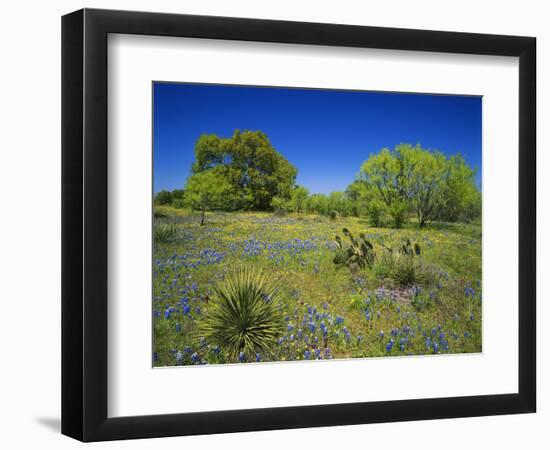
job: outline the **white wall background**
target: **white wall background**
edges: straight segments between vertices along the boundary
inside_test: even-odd
[[[536,36],[538,40],[539,258],[539,360],[539,412],[534,415],[511,416],[310,429],[162,439],[95,444],[93,448],[175,448],[188,447],[236,449],[251,448],[294,448],[305,445],[319,449],[358,445],[374,448],[425,448],[435,446],[447,449],[484,448],[546,448],[550,443],[547,427],[550,420],[550,392],[543,380],[550,374],[548,347],[550,332],[542,327],[550,317],[550,309],[543,300],[550,288],[549,278],[544,276],[549,264],[550,239],[540,233],[550,220],[548,209],[543,207],[543,199],[549,196],[550,183],[542,180],[544,169],[550,169],[550,157],[542,151],[545,142],[550,141],[550,131],[545,125],[544,106],[549,104],[550,36],[545,1],[462,1],[456,2],[394,0],[390,2],[302,1],[204,0],[200,2],[125,0],[98,1],[89,0],[85,3],[73,1],[18,1],[4,4],[0,18],[1,47],[0,92],[0,189],[3,211],[0,227],[0,297],[2,308],[0,315],[0,424],[0,442],[3,448],[75,448],[83,445],[59,434],[60,398],[60,15],[85,6],[90,7],[312,21]]]

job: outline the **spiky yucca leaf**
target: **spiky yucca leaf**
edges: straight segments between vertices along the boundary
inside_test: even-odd
[[[157,243],[162,243],[174,241],[178,235],[178,229],[177,225],[173,224],[157,223],[154,227],[154,241]]]
[[[387,264],[388,276],[392,283],[400,286],[419,285],[430,285],[435,279],[435,273],[432,267],[419,258],[407,255],[396,253],[389,257],[385,262]],[[388,265],[388,259],[390,262]]]
[[[238,270],[215,287],[204,316],[198,325],[198,335],[210,343],[218,345],[227,355],[232,360],[238,360],[240,353],[244,354],[247,360],[253,360],[256,354],[271,355],[278,338],[284,332],[284,324],[279,305],[277,285],[261,272],[250,268],[245,268]]]

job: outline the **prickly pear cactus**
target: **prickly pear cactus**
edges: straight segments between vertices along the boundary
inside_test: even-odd
[[[374,262],[375,256],[374,248],[372,244],[362,232],[357,239],[346,227],[343,231],[344,236],[348,238],[350,242],[349,245],[344,243],[339,236],[335,236],[336,254],[332,262],[338,265],[347,265],[353,270],[360,268],[371,267]]]

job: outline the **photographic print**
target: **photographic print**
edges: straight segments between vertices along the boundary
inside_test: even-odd
[[[482,351],[482,183],[482,98],[476,96],[153,82],[153,284],[152,289],[153,367],[328,360],[358,358],[477,353]]]

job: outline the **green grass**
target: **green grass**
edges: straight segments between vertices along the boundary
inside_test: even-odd
[[[201,228],[199,215],[162,206],[162,217],[155,220],[155,229],[171,224],[178,230],[168,241],[159,240],[154,244],[154,362],[155,366],[239,362],[219,343],[197,338],[217,288],[238,267],[253,267],[260,270],[278,285],[278,304],[286,326],[271,351],[258,354],[257,360],[293,360],[477,352],[481,351],[481,231],[480,224],[435,224],[423,229],[410,225],[402,229],[372,228],[365,218],[341,217],[335,219],[305,214],[280,216],[270,213],[207,213],[207,225]],[[358,236],[362,231],[374,245],[377,256],[373,267],[353,271],[333,263],[335,253],[334,238],[345,227]],[[421,246],[420,267],[404,267],[399,283],[384,266],[382,246],[396,247],[407,238]]]

